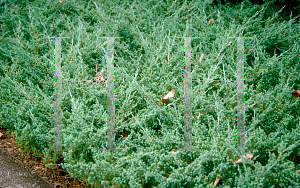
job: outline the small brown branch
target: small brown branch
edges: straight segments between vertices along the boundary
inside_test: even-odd
[[[156,57],[156,60],[154,64],[155,65],[158,59],[158,57]]]
[[[156,104],[149,96],[146,92],[142,89],[146,94],[149,99],[155,104]]]
[[[112,161],[112,160],[109,156],[110,161],[115,165],[114,161]]]
[[[25,96],[29,97],[36,105],[35,101],[28,96],[25,91],[21,90],[27,95]]]
[[[275,184],[274,180],[272,179],[267,175],[265,175],[268,179],[272,181],[273,184]]]
[[[226,85],[226,89],[230,100],[230,96]],[[231,103],[231,100],[230,101]]]
[[[153,141],[150,136],[148,136],[154,145],[155,145]]]
[[[288,149],[285,149],[285,150],[281,152],[277,158],[278,161],[279,157]]]
[[[38,35],[37,37],[36,32],[34,28],[32,22],[31,25],[34,32],[34,34],[38,40]]]
[[[64,104],[62,108],[63,111],[65,103],[66,101],[66,97],[64,103]]]
[[[45,87],[45,84],[39,79],[39,80]]]
[[[205,113],[216,108],[217,107],[215,107],[211,108],[211,109],[207,111],[201,112],[201,114]]]
[[[102,17],[106,26],[107,27],[108,27],[106,23],[106,21],[103,16],[101,13],[101,15]]]

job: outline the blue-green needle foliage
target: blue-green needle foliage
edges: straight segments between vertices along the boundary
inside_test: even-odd
[[[285,9],[273,10],[274,4],[266,2],[261,7],[245,1],[234,6],[216,5],[211,0],[201,1],[91,1],[64,0],[61,4],[58,0],[52,1],[1,1],[0,88],[0,124],[15,133],[18,143],[23,147],[22,151],[42,157],[48,166],[58,163],[75,177],[82,180],[95,187],[212,187],[220,173],[218,187],[300,187],[300,176],[296,172],[300,167],[300,98],[293,98],[292,89],[300,90],[299,23],[295,22],[296,17],[291,12],[289,19],[283,19],[280,14]],[[237,40],[234,36],[254,37],[245,39],[245,147],[254,150],[253,159],[244,160],[247,164],[233,164],[243,153],[230,151],[236,148],[236,82],[224,82],[198,81],[206,79],[236,80]],[[106,147],[106,95],[105,84],[95,83],[84,84],[82,79],[93,79],[102,69],[106,70],[106,38],[99,38],[106,36],[116,36],[114,45],[115,75],[115,144],[117,149],[124,149],[119,152],[100,151]],[[61,40],[62,52],[62,79],[73,79],[75,81],[62,83],[62,105],[63,111],[62,148],[70,150],[63,152],[46,151],[54,144],[54,54],[55,42],[46,36],[71,36]],[[202,149],[196,152],[176,151],[184,147],[184,38],[188,36],[201,37],[192,40],[192,55],[193,81],[192,87],[193,139],[193,149]],[[172,89],[176,95],[165,105],[159,100]],[[206,56],[199,62],[202,52]],[[61,92],[56,88],[55,93]]]

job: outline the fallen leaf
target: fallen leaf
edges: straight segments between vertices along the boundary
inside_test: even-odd
[[[200,64],[203,59],[204,57],[204,54],[202,53],[200,59],[199,60]]]
[[[128,137],[128,134],[126,130],[125,130],[121,133],[117,135],[120,136],[121,136],[123,140],[127,137]]]
[[[245,156],[244,154],[244,157],[246,157],[251,160],[252,160],[252,159],[254,155],[252,154],[248,154]],[[243,164],[242,159],[241,157],[240,160],[239,158],[236,162],[235,160],[233,164],[240,163],[238,164]],[[247,162],[244,164],[249,164]]]
[[[209,23],[215,24],[214,23],[214,19],[209,19]]]
[[[300,90],[298,90],[292,89],[293,92],[292,95],[294,98],[295,99],[298,97],[300,97]]]
[[[282,103],[281,99],[279,99],[279,105],[283,104]]]
[[[227,46],[228,47],[230,47],[232,43],[232,42],[231,40]]]
[[[89,80],[83,83],[85,84],[89,83],[89,82],[100,81],[100,83],[107,81],[103,78],[104,76],[104,70],[102,69],[100,73],[101,74],[99,74],[96,76],[91,80]],[[92,88],[92,84],[91,83],[87,89]]]
[[[104,70],[102,69],[100,73],[100,74],[104,74]]]
[[[247,54],[249,51],[254,51],[254,50],[249,48],[245,53]]]
[[[175,93],[172,87],[171,90],[166,96],[164,93],[164,97],[160,100],[164,103],[168,103],[169,99],[173,98]]]
[[[218,177],[222,177],[221,176],[220,174],[217,174],[217,177],[216,179],[214,183],[214,187],[216,187],[219,183],[220,179]]]

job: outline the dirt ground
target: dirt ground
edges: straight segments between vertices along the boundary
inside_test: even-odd
[[[18,149],[19,147],[14,137],[8,134],[6,129],[0,128],[0,188],[7,188],[38,187],[49,188],[53,187],[57,188],[70,187],[91,188],[91,186],[88,186],[84,183],[76,179],[72,178],[68,172],[57,165],[55,167],[53,170],[47,167],[43,162],[42,158],[38,158],[29,154],[24,156]]]

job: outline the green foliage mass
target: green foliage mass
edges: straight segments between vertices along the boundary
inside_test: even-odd
[[[22,151],[30,153],[43,158],[45,163],[50,166],[56,163],[69,171],[73,177],[80,179],[95,187],[201,187],[212,187],[219,173],[221,177],[218,186],[223,187],[300,187],[300,178],[296,171],[300,169],[300,98],[292,98],[292,89],[300,90],[299,23],[295,21],[298,17],[291,16],[286,21],[281,15],[285,9],[275,11],[272,7],[274,2],[265,2],[262,7],[245,1],[234,6],[215,4],[212,0],[200,1],[82,1],[68,0],[62,1],[2,1],[0,7],[1,42],[0,51],[0,88],[0,124],[15,133],[18,143],[23,146]],[[115,39],[115,122],[116,148],[124,150],[120,152],[98,151],[106,147],[106,92],[104,86],[94,83],[90,89],[81,82],[62,82],[63,129],[63,149],[70,149],[64,152],[50,152],[46,150],[53,147],[54,137],[53,103],[54,99],[54,40],[45,36],[71,36],[62,40],[62,74],[64,79],[91,79],[96,75],[95,70],[106,69],[106,39],[98,37],[111,36],[124,37]],[[195,79],[213,79],[234,80],[236,76],[236,39],[229,39],[234,36],[249,36],[254,38],[245,38],[245,148],[254,149],[254,158],[246,164],[233,164],[243,153],[229,151],[236,147],[236,119],[235,115],[236,99],[236,82],[202,82]],[[176,37],[200,36],[192,40],[192,61],[194,83],[192,85],[193,109],[193,148],[202,150],[195,152],[179,151],[173,154],[172,149],[182,149],[184,145],[184,39]],[[166,105],[154,104],[172,89],[176,92],[174,98]],[[201,53],[205,54],[203,61],[199,63]],[[125,131],[128,137],[120,137]],[[230,40],[232,45],[226,48]]]

